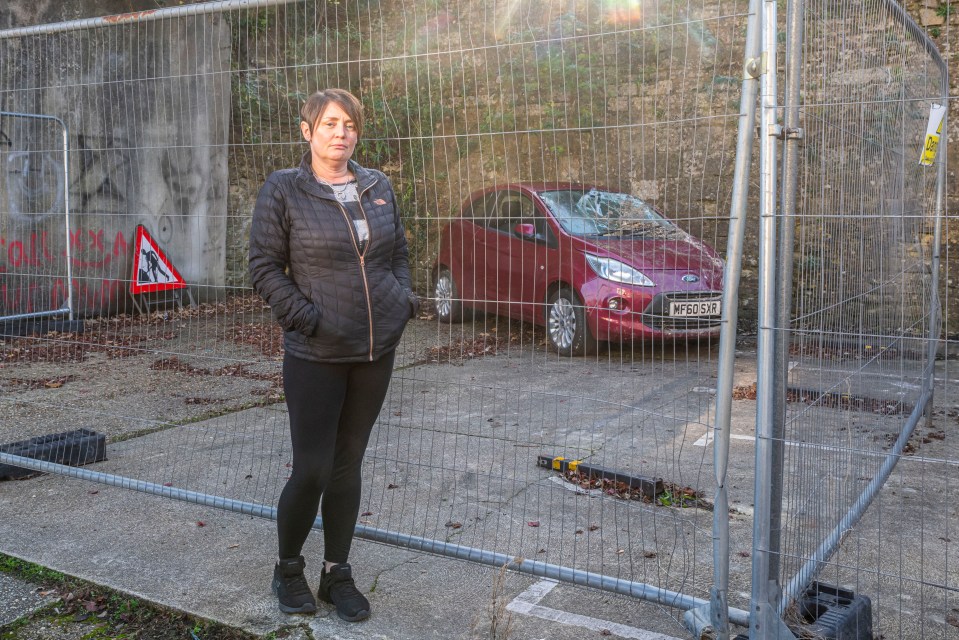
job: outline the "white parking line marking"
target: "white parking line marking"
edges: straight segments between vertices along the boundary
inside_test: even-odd
[[[884,450],[872,451],[857,449],[851,446],[834,446],[802,442],[784,441],[785,446],[810,449],[819,452],[836,452],[850,455],[855,454],[865,457],[885,458],[890,453]],[[950,466],[959,466],[959,461],[948,459],[927,457],[915,455],[904,458],[904,460],[917,463],[938,464]],[[711,430],[692,444],[696,446],[705,447],[712,443],[714,439]],[[731,434],[729,438],[737,440],[755,441],[755,436],[736,434]]]
[[[712,443],[714,438],[712,429],[706,432],[700,439],[693,443],[694,446],[704,447]],[[737,434],[730,434],[731,439],[754,441],[755,437],[753,436]]]
[[[559,623],[583,628],[600,633],[605,630],[617,636],[637,640],[681,640],[674,637],[662,634],[581,615],[540,606],[539,601],[549,593],[558,583],[549,579],[544,579],[534,584],[507,604],[507,610]]]
[[[600,489],[584,489],[577,485],[571,483],[562,477],[556,476],[549,476],[548,481],[558,484],[565,489],[581,495],[601,496],[606,494]]]

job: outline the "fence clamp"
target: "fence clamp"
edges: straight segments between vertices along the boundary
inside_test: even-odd
[[[744,66],[744,79],[756,79],[766,72],[767,68],[767,53],[763,51],[759,57],[746,60]]]
[[[774,135],[781,140],[804,140],[804,129],[798,128],[783,127],[776,125],[772,133]]]

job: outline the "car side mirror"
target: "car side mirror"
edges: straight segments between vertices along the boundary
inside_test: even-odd
[[[528,240],[534,240],[536,237],[535,225],[528,223],[518,223],[513,228],[514,234],[521,238]]]

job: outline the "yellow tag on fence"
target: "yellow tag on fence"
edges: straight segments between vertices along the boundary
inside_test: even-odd
[[[923,149],[920,160],[920,165],[927,166],[931,166],[935,160],[942,131],[942,123],[944,118],[946,107],[943,105],[933,104],[930,109],[930,114]]]

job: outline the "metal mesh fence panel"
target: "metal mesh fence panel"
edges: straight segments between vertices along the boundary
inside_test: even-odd
[[[748,1],[547,3],[520,2],[393,3],[230,2],[6,32],[0,36],[0,112],[43,116],[32,122],[0,116],[0,257],[4,335],[0,353],[1,442],[24,441],[82,426],[105,434],[107,459],[82,469],[43,468],[268,517],[290,471],[288,423],[281,382],[282,332],[247,281],[247,248],[253,201],[267,174],[300,162],[299,105],[316,88],[343,86],[362,98],[366,121],[356,160],[384,171],[395,187],[410,245],[414,285],[425,304],[403,335],[390,391],[365,457],[360,536],[515,568],[689,610],[709,600],[713,569],[713,423],[719,362],[727,222],[732,192]],[[936,173],[917,164],[931,103],[941,99],[942,75],[921,38],[887,2],[805,4],[801,164],[790,323],[774,330],[789,338],[783,438],[780,574],[791,601],[813,575],[874,597],[878,627],[889,635],[934,635],[949,629],[940,615],[954,588],[948,522],[930,516],[940,497],[954,494],[955,455],[940,449],[942,430],[919,419],[929,394],[930,339],[939,333],[934,280]],[[728,477],[730,605],[748,607],[756,374],[748,335],[735,363]],[[747,327],[755,316],[756,259],[746,252],[739,314]],[[887,469],[890,454],[906,454],[867,514],[860,498]],[[22,313],[62,309],[68,302],[83,325],[41,322]],[[62,162],[59,143],[48,116],[65,122],[70,153]],[[923,523],[918,534],[888,524],[904,516]],[[68,440],[58,440],[53,461],[70,461]],[[845,530],[849,512],[863,523]]]
[[[366,123],[356,159],[389,175],[404,213],[416,289],[426,303],[399,346],[393,383],[366,456],[360,535],[523,568],[685,609],[708,600],[712,568],[711,526],[712,456],[708,446],[713,412],[725,240],[738,117],[746,1],[597,4],[488,2],[370,4],[294,2],[273,6],[187,8],[9,33],[0,41],[0,108],[59,116],[70,130],[70,193],[76,211],[70,234],[83,329],[4,338],[4,441],[21,440],[82,424],[107,435],[107,460],[88,468],[108,475],[94,478],[148,491],[269,516],[291,466],[281,382],[282,334],[247,282],[246,248],[255,193],[271,171],[296,165],[305,148],[298,134],[299,104],[318,87],[348,87],[364,102]],[[138,225],[190,288],[130,294],[142,266],[134,253]],[[748,522],[740,518],[735,536],[747,548]],[[48,259],[62,267],[67,256],[55,246]]]
[[[66,171],[67,137],[63,122],[50,117],[12,112],[0,112],[2,122],[0,140],[0,162],[4,168],[5,216],[0,234],[6,255],[0,292],[3,300],[2,320],[12,321],[23,318],[64,317],[71,319],[72,280],[69,262],[55,258],[49,246],[56,244],[69,250],[69,208]]]
[[[795,242],[779,260],[792,267],[791,315],[785,355],[779,366],[789,369],[780,407],[786,416],[780,444],[783,468],[772,473],[782,479],[781,577],[787,590],[782,605],[796,602],[815,579],[871,597],[875,631],[894,637],[941,637],[950,630],[936,601],[948,602],[954,587],[954,560],[948,551],[949,516],[936,516],[943,497],[954,494],[955,455],[941,445],[943,425],[923,418],[930,400],[934,349],[940,330],[935,274],[938,267],[938,219],[941,214],[940,167],[920,164],[931,109],[946,102],[945,67],[934,49],[898,6],[883,2],[846,3],[804,2],[800,116],[803,137],[799,153],[798,194],[794,217]],[[817,615],[795,605],[785,612],[788,620],[813,621]]]

